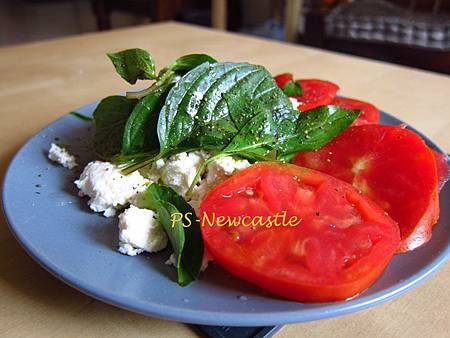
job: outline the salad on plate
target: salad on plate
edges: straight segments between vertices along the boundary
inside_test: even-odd
[[[107,217],[118,217],[118,252],[130,256],[161,251],[169,245],[173,251],[166,263],[175,266],[177,284],[186,286],[207,273],[208,264],[213,261],[232,274],[278,296],[302,302],[321,302],[345,300],[356,296],[371,286],[381,275],[393,256],[416,249],[428,241],[439,216],[439,190],[448,178],[447,156],[430,149],[419,135],[403,126],[379,125],[379,109],[369,103],[336,95],[340,87],[329,81],[310,79],[295,80],[289,72],[273,77],[263,66],[247,63],[221,62],[206,54],[186,54],[157,72],[153,58],[147,51],[136,48],[108,54],[118,74],[131,85],[142,79],[152,83],[145,89],[107,97],[100,101],[91,117],[72,112],[74,116],[95,124],[94,148],[97,158],[87,164],[75,182],[81,197],[86,197],[90,209]],[[77,166],[77,158],[61,145],[51,144],[48,158],[70,169]]]

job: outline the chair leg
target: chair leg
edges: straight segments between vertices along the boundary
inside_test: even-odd
[[[285,40],[289,42],[296,42],[298,38],[298,28],[300,13],[303,4],[303,0],[286,0],[285,9]]]
[[[227,1],[225,0],[213,0],[212,3],[211,16],[212,14],[212,27],[222,30],[226,30],[227,22]]]
[[[110,30],[111,28],[111,9],[109,5],[107,0],[92,0],[91,2],[93,11],[96,18],[97,24],[97,29],[100,31],[106,30]]]
[[[156,9],[154,18],[152,18],[155,22],[174,20],[176,16],[177,8],[176,8],[178,5],[176,1],[158,0],[157,0],[155,5]]]

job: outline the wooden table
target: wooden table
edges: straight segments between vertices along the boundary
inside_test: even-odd
[[[132,47],[146,48],[155,56],[159,67],[166,65],[182,53],[205,52],[223,60],[246,61],[266,65],[271,72],[293,71],[296,76],[325,78],[340,84],[342,94],[365,99],[394,114],[427,134],[446,150],[450,150],[450,111],[448,103],[450,96],[450,77],[373,61],[286,44],[173,23],[167,23],[50,41],[0,49],[0,100],[1,104],[0,169],[2,176],[12,156],[27,139],[45,125],[67,112],[92,101],[124,90],[128,87],[115,73],[104,53]],[[40,268],[21,248],[7,229],[5,220],[0,218],[0,337],[78,337],[197,336],[187,325],[147,317],[122,310],[92,299],[67,286]],[[402,297],[368,310],[338,318],[309,323],[285,326],[276,336],[280,337],[351,337],[355,336],[374,337],[448,337],[450,312],[450,264],[448,263],[429,280]]]

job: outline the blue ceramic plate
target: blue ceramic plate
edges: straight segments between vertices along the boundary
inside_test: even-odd
[[[92,124],[69,115],[61,118],[45,128],[27,142],[14,157],[5,176],[3,191],[3,202],[5,214],[11,230],[27,252],[48,271],[71,286],[99,300],[133,311],[148,315],[185,322],[213,325],[250,326],[270,325],[309,321],[347,314],[372,306],[398,296],[430,277],[434,271],[446,261],[450,251],[450,185],[441,190],[441,215],[430,242],[411,253],[395,256],[382,276],[372,287],[355,299],[343,302],[314,304],[306,304],[282,299],[269,295],[247,283],[233,277],[216,265],[209,268],[200,280],[184,288],[174,282],[174,269],[164,264],[170,253],[170,248],[160,253],[130,257],[122,255],[116,251],[118,235],[116,219],[107,219],[90,211],[86,205],[86,200],[79,199],[73,181],[80,173],[65,169],[48,161],[46,155],[51,142],[68,145],[71,151],[79,156],[80,168],[94,157],[91,151],[93,132]],[[383,112],[381,123],[400,124],[399,120]],[[91,115],[96,103],[78,109],[82,114]],[[431,141],[427,140],[432,147],[436,147]]]

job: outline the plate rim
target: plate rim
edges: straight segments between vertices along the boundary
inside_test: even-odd
[[[11,175],[13,175],[12,168],[24,147],[43,131],[53,124],[69,116],[65,114],[42,128],[27,140],[16,152],[9,163],[2,182],[2,210],[7,225],[14,237],[31,258],[52,275],[66,284],[83,293],[93,298],[114,306],[137,313],[163,319],[195,324],[238,326],[259,326],[297,323],[323,319],[349,314],[380,304],[403,294],[426,280],[450,258],[450,240],[446,245],[445,249],[438,253],[433,259],[414,274],[398,283],[386,289],[369,296],[360,295],[350,300],[331,303],[324,303],[319,313],[317,308],[294,310],[279,311],[268,316],[267,313],[239,313],[238,317],[236,313],[225,313],[191,309],[180,309],[173,306],[133,300],[128,297],[118,296],[108,290],[87,284],[84,281],[56,266],[48,259],[40,254],[38,249],[34,247],[18,232],[12,221],[12,216],[8,208],[6,198],[6,188]],[[420,135],[428,145],[437,150],[446,153],[426,136],[414,128],[407,124],[407,128],[414,131]],[[90,110],[99,101],[95,101],[75,110]],[[384,115],[399,122],[404,123],[393,115],[380,110]]]

